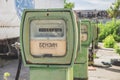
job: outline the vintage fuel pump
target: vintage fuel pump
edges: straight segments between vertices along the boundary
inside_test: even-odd
[[[78,26],[79,32],[78,30],[79,34],[79,39],[78,37],[79,41],[78,39],[79,43],[77,55],[74,66],[74,80],[87,80],[88,78],[88,70],[87,72],[88,66],[88,48],[92,40],[91,24],[89,20],[81,20],[80,22],[79,20]],[[81,42],[81,47],[80,45]]]
[[[75,56],[77,52],[78,42],[78,28],[76,20],[76,18],[73,11],[72,10],[56,9],[43,9],[41,10],[25,10],[23,13],[20,30],[20,39],[22,55],[22,58],[25,66],[28,66],[30,69],[30,80],[73,80],[73,65],[75,60]],[[86,59],[85,61],[82,57],[83,62],[81,62],[83,65],[84,61],[86,63]],[[88,40],[88,32],[87,35],[85,36]],[[81,64],[81,67],[84,67],[84,65],[82,66]],[[87,27],[88,29],[88,25],[87,23]],[[86,68],[86,64],[85,65]]]
[[[94,58],[93,58],[95,47],[94,48],[95,44],[95,41],[97,33],[95,33],[96,31],[96,27],[94,22],[91,22],[91,31],[92,37],[91,35],[92,39],[91,43],[89,47],[88,60],[88,65],[90,65],[90,66],[94,64]]]
[[[94,58],[96,46],[97,44],[98,46],[97,42],[98,44],[97,40],[98,42],[98,33],[99,31],[98,30],[97,23],[93,22],[91,22],[92,36],[92,42],[89,48],[89,61],[88,65],[93,65],[94,63]]]
[[[97,45],[98,39],[99,30],[98,26],[96,22],[92,22],[93,30],[93,43],[94,41],[93,45],[94,43],[94,48],[97,48],[95,46]]]

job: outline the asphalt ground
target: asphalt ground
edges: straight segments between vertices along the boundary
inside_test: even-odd
[[[9,72],[10,73],[10,77],[9,75],[8,80],[15,80],[15,78],[18,66],[18,60],[16,59],[12,59],[14,60],[8,60],[10,61],[6,60],[5,60],[1,62],[6,62],[0,66],[0,80],[3,80],[3,76],[5,72]],[[29,80],[29,68],[28,67],[24,67],[24,65],[22,65],[20,75],[19,80]]]
[[[110,48],[104,48],[102,43],[99,43],[100,50],[99,48],[96,54],[97,58],[95,59],[94,60],[94,66],[95,66],[93,70],[89,70],[88,72],[89,76],[89,80],[120,80],[120,66],[117,65],[119,64],[115,65],[114,65],[112,60],[117,59],[115,60],[120,60],[120,55],[116,53],[114,49]]]
[[[116,54],[114,50],[110,48],[105,48],[101,46],[104,46],[100,43],[99,45],[101,48],[97,50],[96,56],[98,57],[94,60],[94,69],[92,69],[88,70],[89,80],[120,80],[120,66],[118,66],[111,64],[111,59],[120,59],[120,55]],[[8,80],[15,80],[15,78],[17,70],[18,64],[18,60],[16,59],[12,59],[14,60],[0,60],[0,80],[3,80],[3,76],[5,72],[9,72],[10,73],[10,77],[9,75]],[[25,67],[24,66],[23,64],[22,66],[19,80],[29,80],[29,68]],[[103,64],[103,63],[107,63],[108,64]]]

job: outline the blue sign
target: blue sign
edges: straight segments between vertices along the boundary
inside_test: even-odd
[[[21,20],[22,13],[24,9],[34,9],[35,7],[35,5],[34,0],[15,0],[15,5],[17,13],[17,14]]]

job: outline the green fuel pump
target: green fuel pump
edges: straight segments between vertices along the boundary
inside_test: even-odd
[[[87,72],[88,66],[88,48],[92,40],[91,24],[89,20],[81,20],[80,22],[79,20],[78,28],[79,32],[78,30],[79,34],[80,39],[79,37],[78,39],[80,40],[78,40],[79,42],[77,55],[74,66],[74,80],[87,80],[88,78],[88,70]],[[80,48],[80,44],[81,42],[81,46]]]
[[[78,42],[78,28],[76,18],[73,11],[72,10],[58,9],[43,9],[41,10],[25,10],[23,13],[20,29],[20,38],[22,57],[25,66],[26,66],[30,68],[30,80],[73,80],[73,65],[75,61],[75,57],[77,52]],[[83,67],[85,66],[80,66]]]
[[[96,33],[95,35],[95,27],[96,29],[95,24],[94,22],[90,22],[91,24],[91,31],[92,37],[91,35],[92,40],[88,49],[88,64],[89,66],[93,65],[94,61],[93,60],[94,49],[95,51],[94,46],[95,37]]]
[[[96,23],[95,22],[91,22],[92,36],[92,40],[89,50],[89,61],[88,65],[93,65],[94,63],[94,59],[95,49],[96,47],[95,46],[97,45],[98,37],[98,28]]]

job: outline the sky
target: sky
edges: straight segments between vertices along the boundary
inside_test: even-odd
[[[105,10],[109,8],[111,6],[109,5],[113,5],[111,4],[115,2],[115,0],[65,0],[68,2],[74,2],[75,6],[75,8],[73,9],[78,10],[96,10],[94,9],[101,10]]]

